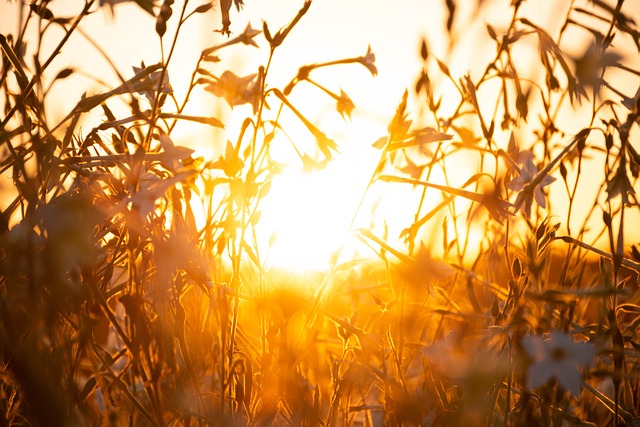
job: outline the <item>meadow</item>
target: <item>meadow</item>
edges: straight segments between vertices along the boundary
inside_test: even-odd
[[[294,166],[306,174],[318,173],[340,158],[342,149],[331,129],[321,127],[295,95],[304,85],[317,91],[347,125],[358,107],[344,90],[322,80],[325,69],[339,69],[347,79],[378,76],[374,46],[350,56],[294,66],[287,84],[273,85],[270,72],[281,50],[312,15],[316,4],[309,0],[292,1],[285,26],[252,23],[241,29],[242,0],[82,0],[73,14],[58,15],[60,0],[18,1],[17,32],[2,30],[0,165],[0,419],[8,426],[614,426],[640,426],[640,258],[639,207],[634,188],[640,171],[640,60],[640,29],[633,18],[635,0],[573,0],[563,3],[561,26],[554,30],[527,13],[527,1],[443,1],[446,54],[435,53],[427,36],[415,53],[421,65],[405,91],[389,101],[396,110],[386,121],[387,135],[367,143],[378,153],[354,212],[346,212],[353,225],[323,270],[270,267],[269,252],[277,237],[261,214],[274,184],[287,168],[276,155],[284,143],[293,154]],[[135,3],[156,25],[147,38],[159,51],[156,63],[136,63],[124,70],[111,63],[117,84],[96,81],[97,88],[62,106],[56,86],[87,78],[91,71],[61,66],[55,59],[75,37],[89,39],[83,24],[92,13],[119,14],[120,3]],[[486,8],[502,8],[504,23],[485,22],[487,62],[470,59],[463,74],[450,68],[447,56],[462,48],[460,12],[468,9],[480,21]],[[182,94],[173,90],[170,69],[176,64],[180,37],[196,21],[224,36],[198,53]],[[265,61],[248,75],[234,71],[229,50],[263,51]],[[200,97],[246,115],[233,123],[209,110],[189,108]],[[201,140],[182,145],[176,131],[184,122],[202,131]],[[106,58],[99,39],[91,39],[94,52]],[[213,144],[211,157],[191,147]]]

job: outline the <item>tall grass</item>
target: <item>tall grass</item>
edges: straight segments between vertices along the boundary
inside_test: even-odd
[[[618,88],[620,72],[637,85],[639,73],[633,59],[640,51],[638,27],[629,15],[633,2],[571,1],[557,34],[523,13],[523,1],[503,2],[511,17],[505,27],[485,26],[496,53],[487,63],[468,64],[469,74],[455,75],[424,39],[419,53],[423,65],[414,88],[404,94],[388,127],[388,135],[374,144],[381,154],[362,199],[374,188],[414,188],[415,217],[402,231],[403,248],[379,226],[350,230],[369,252],[354,261],[336,257],[328,271],[297,278],[317,286],[292,286],[286,272],[265,269],[258,237],[261,204],[282,167],[271,158],[271,141],[287,131],[281,112],[290,111],[305,127],[318,155],[291,141],[306,169],[319,168],[339,155],[337,143],[306,117],[290,96],[300,82],[311,82],[336,103],[336,114],[349,116],[355,105],[343,90],[339,94],[311,76],[318,67],[353,67],[353,72],[377,74],[374,52],[301,66],[282,89],[269,83],[272,60],[314,8],[311,1],[302,2],[286,27],[234,30],[231,0],[218,4],[225,41],[202,50],[182,100],[173,92],[169,74],[184,27],[212,9],[212,3],[134,1],[156,19],[157,63],[118,72],[120,84],[81,97],[63,118],[53,119],[51,90],[60,80],[79,78],[80,69],[54,69],[54,58],[76,36],[85,17],[116,2],[87,0],[74,17],[54,17],[51,0],[23,4],[18,34],[1,33],[3,114],[0,138],[0,175],[12,184],[3,193],[0,227],[0,406],[7,425],[365,425],[637,425],[640,421],[638,354],[640,254],[632,242],[637,205],[634,188],[640,165],[636,147],[640,96]],[[225,100],[230,107],[248,107],[236,140],[220,143],[217,157],[209,160],[174,142],[173,131],[182,120],[217,129],[227,125],[216,117],[185,114],[191,96],[198,91]],[[250,75],[237,76],[225,61],[226,47],[267,50],[267,61]],[[458,4],[446,1],[450,56],[457,51]],[[581,57],[566,51],[577,31],[592,41]],[[477,170],[461,171],[454,161],[462,155],[476,159]],[[473,227],[483,231],[477,249],[470,238]],[[51,37],[56,47],[48,54],[38,47]],[[103,119],[94,125],[85,117],[98,113]],[[487,5],[478,1],[475,11],[480,17]],[[632,46],[632,55],[620,55],[623,45]],[[423,112],[410,113],[411,104],[422,106]],[[558,217],[556,203],[566,206]]]

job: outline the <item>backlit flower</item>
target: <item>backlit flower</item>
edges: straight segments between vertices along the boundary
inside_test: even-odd
[[[522,339],[522,344],[528,356],[532,358],[533,362],[527,369],[527,377],[526,384],[528,389],[534,389],[542,385],[552,378],[556,379],[561,387],[578,397],[583,381],[578,366],[589,363],[595,354],[595,349],[590,344],[579,342],[574,342],[569,335],[553,331],[545,341],[541,336],[527,336]]]
[[[346,93],[341,89],[340,91],[340,95],[337,99],[337,110],[341,115],[344,118],[345,115],[351,119],[351,113],[355,107],[354,103],[352,101]]]
[[[253,29],[249,22],[243,33],[238,36],[240,42],[246,45],[250,45],[255,47],[259,47],[257,43],[255,42],[254,37],[262,32],[259,30]]]
[[[546,200],[542,188],[554,182],[557,179],[548,175],[540,176],[537,169],[532,160],[529,158],[524,161],[523,166],[518,175],[507,184],[507,188],[519,192],[515,204],[516,211],[521,209],[525,216],[529,219],[534,198],[536,202],[542,209],[546,208]]]
[[[177,171],[182,165],[181,161],[191,156],[194,152],[194,150],[183,146],[175,146],[170,136],[162,132],[159,137],[160,146],[162,147],[161,160],[162,165],[173,172]]]
[[[160,80],[162,77],[161,93],[165,94],[169,94],[173,93],[173,90],[169,80],[169,75],[167,70],[159,70],[153,72],[139,80],[140,81],[133,85],[133,90],[142,95],[144,95],[151,105],[154,103],[155,93],[158,88]],[[140,67],[132,66],[133,70],[136,76],[145,71],[146,67],[143,62]]]
[[[375,65],[375,55],[372,51],[370,46],[368,46],[368,49],[366,55],[358,58],[358,62],[365,66],[371,73],[374,77],[378,73],[377,68]]]
[[[257,74],[253,74],[242,77],[237,76],[232,71],[225,70],[215,83],[209,84],[205,89],[216,96],[224,98],[231,107],[248,103],[254,104],[254,110],[257,99],[254,89],[255,87]]]

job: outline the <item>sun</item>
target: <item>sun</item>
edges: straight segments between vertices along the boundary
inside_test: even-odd
[[[270,195],[263,202],[261,209],[262,214],[258,228],[259,238],[263,245],[266,240],[269,246],[262,252],[266,266],[298,271],[318,270],[323,271],[328,268],[331,257],[340,247],[349,229],[349,216],[343,214],[343,210],[350,210],[351,204],[345,194],[336,193],[335,178],[325,174],[307,174],[299,172],[290,172],[275,178]]]
[[[266,267],[289,270],[297,272],[310,271],[326,271],[330,266],[332,259],[339,256],[350,238],[350,234],[365,212],[361,210],[363,200],[366,196],[367,185],[375,164],[375,153],[371,148],[361,144],[345,148],[337,158],[325,165],[323,169],[305,173],[300,166],[291,166],[285,171],[273,179],[270,192],[260,203],[261,216],[256,231],[261,256]]]

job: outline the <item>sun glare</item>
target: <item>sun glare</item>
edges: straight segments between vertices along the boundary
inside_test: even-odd
[[[349,228],[349,216],[345,213],[352,210],[353,200],[349,196],[358,197],[339,192],[339,183],[331,176],[324,173],[310,174],[291,172],[276,178],[273,183],[271,193],[263,202],[259,238],[263,242],[267,241],[269,245],[266,252],[265,259],[268,266],[290,269],[297,271],[310,270],[326,270],[333,253],[339,249]]]
[[[260,205],[261,216],[257,231],[261,255],[265,257],[266,266],[296,271],[324,271],[329,267],[332,257],[339,255],[357,218],[369,178],[375,166],[376,153],[369,144],[355,143],[344,145],[341,154],[318,170],[304,171],[299,167],[291,166],[283,173],[274,178],[270,191]],[[289,153],[288,161],[297,165],[301,162]],[[306,139],[303,134],[299,139]]]

